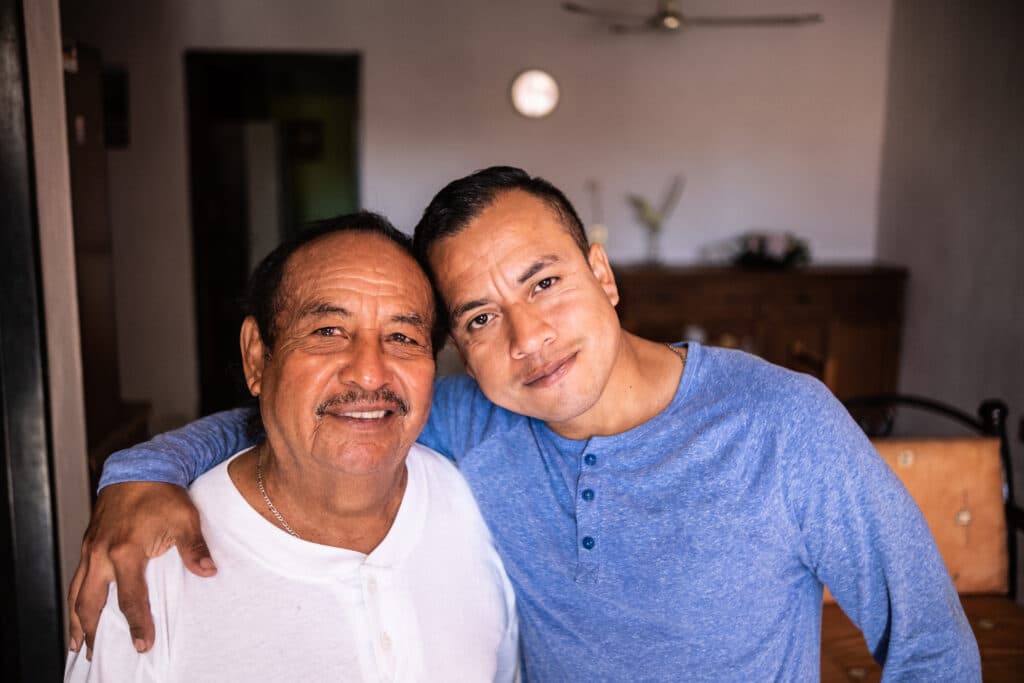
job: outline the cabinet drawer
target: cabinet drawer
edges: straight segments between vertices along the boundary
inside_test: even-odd
[[[759,310],[761,317],[769,320],[794,321],[825,320],[832,314],[833,304],[832,292],[826,287],[808,285],[804,286],[796,285],[780,288],[770,296],[765,296]]]
[[[664,285],[647,287],[626,287],[622,289],[622,309],[628,311],[631,318],[687,321],[695,318],[702,319],[725,316],[742,319],[753,319],[757,314],[759,303],[759,295],[756,288],[745,283],[740,286],[724,283],[695,282],[691,284],[683,283],[679,286]]]
[[[633,266],[615,270],[620,294],[619,312],[625,329],[656,341],[672,341],[689,336],[705,340],[709,345],[734,346],[753,352],[779,364],[816,375],[841,396],[895,390],[899,364],[899,342],[906,271],[897,267],[870,266],[822,266],[784,271],[758,271],[719,267],[665,267]]]

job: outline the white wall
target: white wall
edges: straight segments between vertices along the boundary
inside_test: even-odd
[[[361,194],[365,206],[382,212],[409,229],[432,194],[450,179],[495,162],[520,165],[560,185],[591,221],[584,183],[591,177],[603,184],[610,256],[619,263],[643,258],[645,241],[623,198],[630,191],[658,196],[675,172],[687,173],[689,186],[662,242],[666,261],[693,261],[700,247],[755,227],[790,229],[809,239],[819,260],[868,260],[874,256],[889,24],[890,0],[689,0],[684,6],[693,14],[722,12],[815,11],[825,14],[824,24],[800,28],[697,29],[678,35],[611,35],[594,20],[561,12],[558,0],[452,0],[372,2],[353,0],[151,0],[140,4],[111,0],[78,0],[63,7],[65,35],[99,46],[108,62],[129,66],[133,145],[109,155],[123,392],[126,397],[153,399],[157,429],[194,415],[197,399],[183,70],[183,51],[194,48],[360,52],[364,56]],[[507,90],[514,73],[527,66],[544,66],[560,81],[563,100],[555,115],[540,121],[522,119],[510,109]],[[649,10],[655,3],[602,0],[601,5]]]
[[[61,588],[68,587],[79,560],[81,539],[89,519],[90,499],[79,326],[71,322],[79,318],[76,282],[69,165],[64,108],[64,87],[58,2],[54,0],[37,0],[23,5],[31,116],[32,145],[45,325],[49,420]],[[62,601],[65,624],[67,620],[67,602]]]
[[[1024,498],[1024,452],[1015,436],[1024,413],[1024,192],[1024,58],[1024,6],[1014,0],[967,4],[954,0],[897,0],[894,11],[892,67],[880,206],[879,254],[910,267],[900,390],[943,400],[973,413],[984,398],[1005,399],[1011,410],[1009,428],[1019,498]],[[1019,567],[1019,583],[1024,587],[1024,562]]]

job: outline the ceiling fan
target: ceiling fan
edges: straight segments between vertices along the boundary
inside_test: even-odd
[[[653,31],[672,32],[691,27],[733,27],[756,26],[795,26],[822,22],[823,18],[821,14],[814,13],[792,14],[693,16],[683,14],[675,0],[659,0],[654,15],[638,15],[594,8],[574,2],[562,2],[562,8],[569,12],[593,16],[610,22],[609,29],[615,33],[649,32]]]

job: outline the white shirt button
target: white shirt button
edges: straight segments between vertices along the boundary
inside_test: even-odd
[[[384,632],[381,636],[381,646],[384,651],[390,651],[392,645],[392,641],[388,633]]]
[[[366,581],[366,587],[369,593],[375,594],[377,590],[377,582],[375,578],[371,576]]]

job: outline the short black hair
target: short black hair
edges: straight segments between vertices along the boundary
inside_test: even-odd
[[[453,181],[437,193],[425,210],[414,232],[414,249],[421,263],[428,264],[427,256],[430,249],[436,242],[460,232],[475,218],[501,195],[510,191],[520,190],[540,199],[553,210],[584,254],[587,255],[589,246],[584,226],[573,206],[562,192],[549,182],[539,177],[532,177],[522,169],[508,166],[493,166]]]
[[[283,308],[281,287],[288,261],[301,248],[327,235],[343,232],[355,232],[379,235],[391,241],[417,261],[426,276],[427,272],[425,265],[413,250],[411,238],[394,227],[385,217],[372,212],[360,211],[306,224],[297,234],[281,243],[257,265],[250,277],[243,304],[245,314],[254,318],[262,341],[268,352],[272,352],[276,340],[277,319]],[[431,334],[432,349],[435,357],[443,345],[448,332],[445,323],[447,318],[436,292],[431,292],[434,303],[434,319]]]

